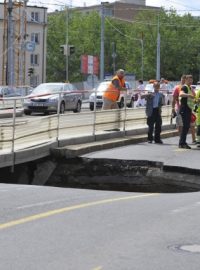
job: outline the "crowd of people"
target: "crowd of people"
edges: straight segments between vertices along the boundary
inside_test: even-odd
[[[179,142],[178,144],[179,148],[192,149],[187,142],[187,135],[190,129],[192,137],[192,143],[197,145],[197,147],[200,147],[200,109],[197,108],[200,104],[200,82],[197,83],[196,92],[193,88],[193,79],[192,75],[182,75],[180,83],[175,87],[173,91],[172,112],[172,117],[176,117],[176,124],[179,134]],[[163,144],[163,141],[161,140],[162,120],[162,107],[165,103],[165,99],[164,94],[158,90],[162,90],[166,87],[164,77],[159,81],[154,81],[153,86],[153,92],[143,94],[144,87],[143,80],[139,80],[137,90],[141,92],[137,101],[137,105],[144,104],[144,99],[146,106],[146,111],[148,130],[148,135],[147,139],[149,143],[156,142],[154,143]],[[126,91],[125,82],[125,73],[123,69],[119,69],[116,73],[111,82],[108,88],[105,92],[103,96],[103,109],[118,109],[117,101],[121,90],[122,91]]]

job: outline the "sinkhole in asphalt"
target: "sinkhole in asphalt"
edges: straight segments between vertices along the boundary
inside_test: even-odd
[[[135,192],[168,193],[193,192],[200,190],[200,185],[198,182],[200,172],[179,167],[171,167],[163,166],[163,162],[158,162],[143,160],[127,160],[105,159],[75,158],[73,158],[60,162],[59,163],[51,176],[48,180],[46,184],[49,185],[65,187],[81,188],[122,191]]]
[[[67,188],[76,188],[104,190],[135,192],[168,193],[193,192],[200,191],[200,170],[191,169],[180,167],[164,166],[162,162],[157,162],[145,160],[134,160],[104,159],[94,159],[82,157],[74,158],[46,158],[28,163],[16,165],[14,173],[10,174],[6,168],[0,169],[0,182],[24,184],[41,185],[53,186]]]

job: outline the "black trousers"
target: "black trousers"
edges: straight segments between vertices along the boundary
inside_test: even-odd
[[[159,142],[160,141],[160,137],[162,124],[162,120],[159,108],[154,108],[151,116],[147,118],[147,124],[149,128],[148,129],[148,139],[149,141],[153,141],[153,132],[154,134],[154,140],[155,142]],[[154,131],[155,128],[155,133]]]
[[[181,106],[180,109],[180,114],[182,118],[183,125],[182,130],[180,135],[179,144],[180,145],[184,145],[186,144],[186,140],[188,132],[190,127],[191,117],[191,109],[187,106]]]

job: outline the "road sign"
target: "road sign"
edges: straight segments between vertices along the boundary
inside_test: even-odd
[[[30,52],[33,52],[35,49],[35,42],[31,42],[29,41],[25,43],[25,49]]]

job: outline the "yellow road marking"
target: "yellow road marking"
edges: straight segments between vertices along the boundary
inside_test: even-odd
[[[102,266],[100,266],[93,269],[94,270],[102,270]]]
[[[180,152],[188,151],[188,149],[180,148],[178,148],[173,151]]]
[[[0,224],[0,230],[15,226],[22,224],[40,219],[45,218],[58,214],[84,208],[93,206],[98,205],[109,203],[134,199],[159,195],[155,193],[151,193],[149,194],[139,195],[133,196],[129,196],[116,198],[108,199],[97,201],[85,203],[67,207],[62,208],[58,209],[52,210],[38,214],[30,216],[25,217],[20,219]]]

